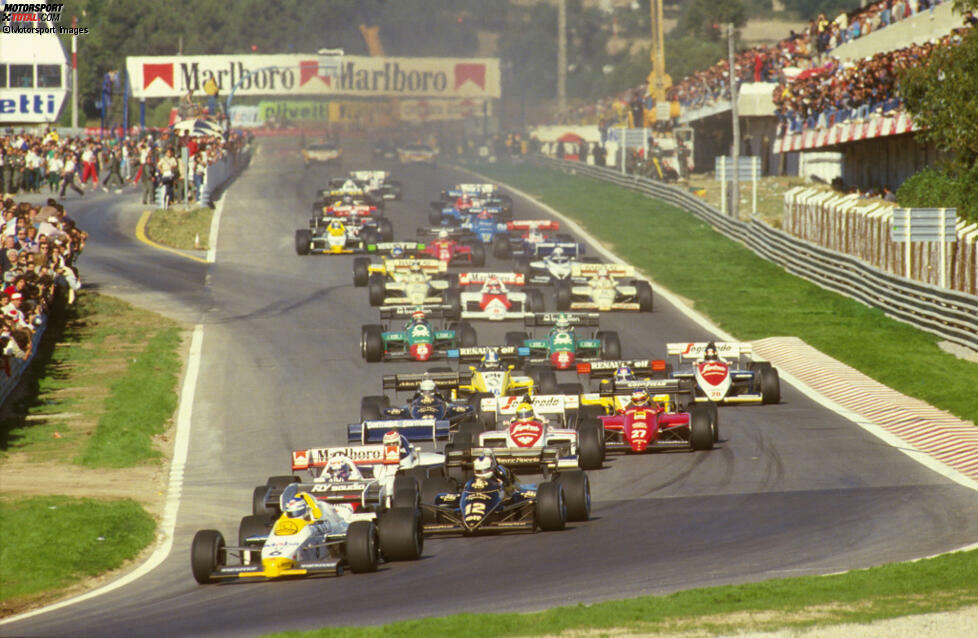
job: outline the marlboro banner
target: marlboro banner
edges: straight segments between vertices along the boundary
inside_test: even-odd
[[[190,91],[203,93],[204,83],[213,79],[222,98],[234,89],[235,95],[285,95],[432,98],[500,98],[500,75],[498,58],[410,58],[343,56],[326,68],[316,54],[294,55],[230,55],[127,57],[127,68],[134,98],[179,97]]]

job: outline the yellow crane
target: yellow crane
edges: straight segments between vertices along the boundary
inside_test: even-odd
[[[662,0],[650,0],[651,34],[652,38],[650,54],[652,69],[648,77],[648,94],[655,100],[656,110],[649,110],[646,114],[647,124],[654,124],[658,119],[658,110],[667,104],[667,91],[672,85],[672,79],[665,71],[663,15]]]

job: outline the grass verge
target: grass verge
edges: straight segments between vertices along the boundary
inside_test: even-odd
[[[823,352],[859,370],[891,388],[947,410],[964,419],[978,422],[978,404],[975,400],[975,389],[978,385],[978,364],[959,359],[938,348],[939,338],[889,318],[884,313],[785,272],[781,267],[760,258],[742,244],[729,240],[688,213],[666,203],[592,179],[568,176],[560,172],[528,165],[478,164],[473,168],[494,179],[527,192],[570,217],[625,260],[646,272],[653,280],[690,300],[693,306],[725,330],[746,341],[771,336],[794,335]]]
[[[978,569],[978,549],[910,563],[899,563],[830,576],[783,579],[743,585],[697,589],[666,595],[556,608],[533,614],[468,614],[399,622],[379,627],[329,628],[306,632],[288,632],[272,634],[277,637],[327,638],[352,635],[393,637],[419,635],[469,637],[555,635],[568,630],[580,635],[592,630],[598,635],[659,632],[668,634],[707,635],[788,628],[797,629],[840,623],[864,623],[896,616],[953,610],[978,604],[978,581],[973,577]]]
[[[173,206],[166,210],[159,209],[153,212],[146,226],[146,233],[149,238],[158,243],[174,248],[184,250],[192,250],[196,249],[207,250],[213,209],[206,207],[200,207],[185,209],[179,206]],[[199,237],[199,247],[195,242]]]
[[[0,551],[0,580],[3,584],[0,612],[9,607],[16,608],[18,601],[42,591],[61,589],[82,578],[94,576],[121,566],[152,541],[157,523],[133,500],[99,501],[88,499],[66,499],[56,496],[0,500],[0,531],[3,541]]]

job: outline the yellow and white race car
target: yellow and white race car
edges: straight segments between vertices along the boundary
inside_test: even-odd
[[[298,255],[319,254],[350,254],[364,252],[364,241],[354,229],[346,225],[339,219],[332,219],[324,226],[318,228],[319,232],[315,233],[310,229],[298,229],[295,234],[295,250]]]
[[[301,152],[304,162],[307,167],[316,163],[322,163],[338,165],[342,164],[342,148],[333,143],[325,143],[319,143],[311,144],[302,149]]]

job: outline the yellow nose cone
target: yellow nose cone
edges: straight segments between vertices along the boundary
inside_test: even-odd
[[[263,569],[267,578],[278,578],[283,572],[292,568],[295,564],[293,560],[281,557],[277,557],[273,558],[267,558],[262,560]]]

